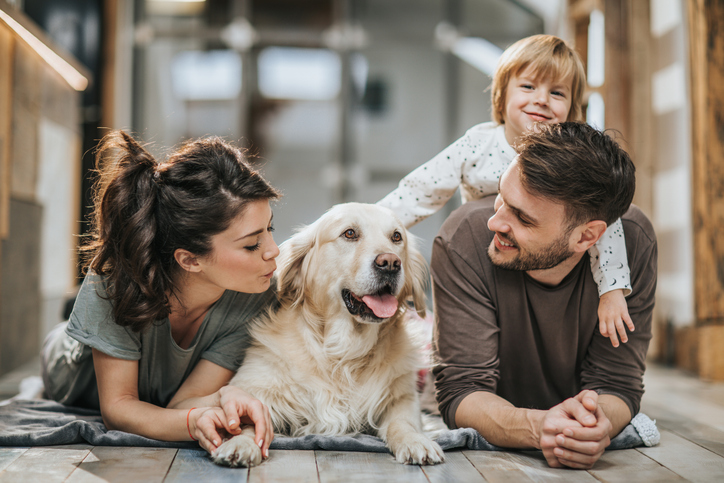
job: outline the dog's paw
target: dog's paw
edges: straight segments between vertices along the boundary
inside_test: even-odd
[[[234,437],[223,443],[211,455],[214,462],[220,465],[234,467],[247,467],[259,465],[262,460],[262,453],[260,449],[251,437],[242,434]]]
[[[423,434],[415,433],[410,433],[405,436],[402,442],[396,445],[393,451],[397,462],[404,464],[427,465],[432,465],[444,462],[444,453],[439,444],[431,440]]]

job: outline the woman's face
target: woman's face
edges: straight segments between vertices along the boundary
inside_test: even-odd
[[[197,259],[202,272],[208,282],[226,290],[248,293],[259,293],[267,290],[276,267],[275,258],[280,254],[272,235],[272,211],[267,199],[250,202],[243,213],[233,221],[226,230],[212,237],[212,251],[209,255]]]

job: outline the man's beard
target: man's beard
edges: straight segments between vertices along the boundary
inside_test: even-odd
[[[496,261],[495,256],[497,249],[492,241],[486,253],[493,264],[502,269],[520,271],[543,270],[549,269],[558,265],[572,256],[575,253],[569,249],[568,242],[570,231],[547,246],[534,252],[523,251],[518,244],[514,242],[518,249],[518,256],[508,261]]]

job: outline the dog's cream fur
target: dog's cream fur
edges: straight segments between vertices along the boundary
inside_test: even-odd
[[[376,434],[383,439],[400,463],[435,464],[444,460],[440,446],[422,434],[416,386],[416,373],[420,363],[420,347],[409,335],[404,319],[408,298],[412,298],[417,309],[424,312],[424,289],[427,273],[425,261],[415,247],[412,237],[390,210],[376,205],[350,203],[335,206],[314,223],[304,228],[282,245],[277,282],[280,308],[271,311],[252,328],[253,343],[247,352],[243,365],[231,382],[258,398],[269,407],[275,432],[293,436],[316,434],[333,436],[361,432]],[[382,283],[400,303],[393,316],[383,319],[349,312],[342,293],[346,289],[360,296],[377,293]],[[235,466],[250,466],[261,462],[261,453],[253,440],[253,431],[246,430],[244,434],[234,437],[221,445],[212,456],[217,463]],[[398,271],[381,270],[379,264],[382,259],[400,263]]]

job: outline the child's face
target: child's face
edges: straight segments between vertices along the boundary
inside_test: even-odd
[[[536,78],[534,69],[528,67],[517,75],[511,77],[507,86],[505,111],[504,113],[506,138],[511,145],[527,130],[539,122],[548,123],[559,123],[567,120],[571,104],[572,79],[564,79]]]

